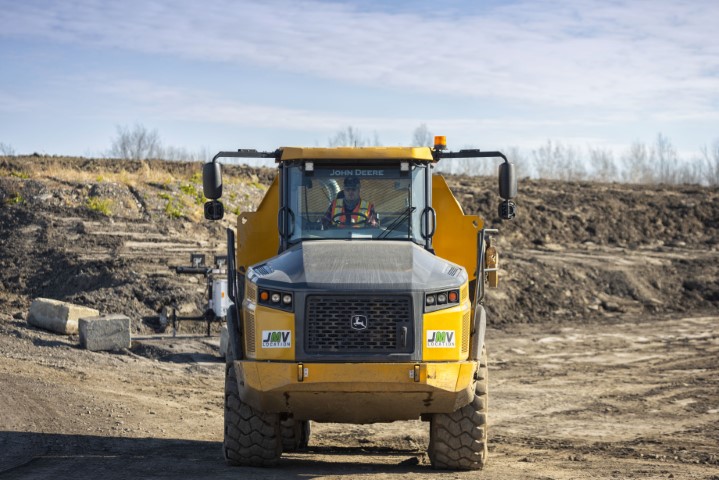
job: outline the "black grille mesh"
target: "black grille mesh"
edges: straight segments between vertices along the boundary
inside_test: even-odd
[[[306,306],[306,319],[305,352],[310,353],[376,353],[409,352],[413,351],[412,328],[412,302],[410,296],[308,296]],[[366,316],[368,328],[361,330],[352,329],[351,320],[354,315]]]

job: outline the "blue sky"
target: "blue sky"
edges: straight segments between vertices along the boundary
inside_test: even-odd
[[[490,150],[515,146],[529,151],[551,140],[581,147],[592,146],[620,151],[636,141],[652,143],[659,132],[669,137],[681,154],[690,156],[719,138],[719,4],[716,0],[668,1],[577,0],[567,1],[333,1],[325,0],[201,1],[94,0],[32,1],[0,0],[0,141],[18,152],[98,156],[107,152],[119,126],[139,124],[158,131],[164,144],[193,151],[244,148],[273,149],[282,145],[325,145],[335,132],[350,125],[371,137],[375,131],[383,145],[409,144],[414,129],[424,122],[433,133],[447,136],[450,149],[472,146]]]

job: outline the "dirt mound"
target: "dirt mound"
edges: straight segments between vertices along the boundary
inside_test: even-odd
[[[231,165],[224,169],[227,219],[217,224],[202,219],[201,164],[173,162],[143,162],[57,157],[0,158],[0,289],[0,312],[21,316],[33,297],[49,297],[88,305],[108,313],[123,313],[133,319],[138,331],[150,331],[156,323],[151,322],[163,306],[175,303],[186,313],[203,311],[205,299],[204,278],[175,275],[170,266],[188,264],[190,252],[224,253],[224,226],[234,225],[237,213],[255,209],[275,175],[273,170]],[[716,309],[719,304],[719,188],[618,185],[524,180],[520,182],[517,219],[503,223],[497,216],[498,200],[496,178],[447,176],[447,181],[467,213],[484,215],[488,226],[500,228],[501,289],[489,291],[487,304],[491,323],[540,322],[559,317],[583,320],[599,317],[612,317],[626,312],[651,313]]]
[[[482,177],[448,176],[448,183],[463,206],[465,212],[484,216],[489,224],[502,228],[503,239],[518,247],[540,246],[550,244],[591,244],[624,247],[634,249],[643,246],[657,247],[662,246],[694,247],[698,249],[716,250],[719,245],[719,189],[694,186],[637,185],[525,180],[520,181],[517,200],[518,210],[517,218],[510,222],[502,222],[498,216],[497,179]]]

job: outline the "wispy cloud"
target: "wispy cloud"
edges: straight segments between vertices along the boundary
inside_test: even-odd
[[[696,0],[686,6],[670,1],[523,1],[465,16],[445,15],[426,16],[418,13],[361,9],[350,3],[335,3],[310,0],[270,0],[261,2],[211,1],[160,2],[87,0],[83,1],[5,3],[0,24],[0,36],[18,37],[39,36],[57,41],[115,48],[274,69],[361,84],[461,96],[500,99],[545,106],[592,108],[607,112],[646,110],[652,115],[710,115],[716,111],[719,94],[719,42],[712,41],[719,18],[719,8],[714,0]]]
[[[28,99],[23,99],[0,92],[0,112],[8,114],[28,112],[36,111],[42,107],[42,102],[38,100]]]
[[[135,79],[121,79],[101,77],[78,77],[67,80],[86,91],[104,97],[110,97],[119,104],[132,105],[134,110],[143,112],[144,117],[150,119],[170,118],[188,122],[212,123],[256,128],[285,129],[312,132],[322,131],[331,132],[348,125],[367,131],[380,131],[386,134],[397,133],[407,135],[419,124],[416,117],[397,115],[389,116],[381,114],[367,116],[351,114],[344,115],[318,109],[280,107],[229,100],[224,96],[208,90],[182,88]],[[559,128],[565,123],[561,120],[547,119],[486,118],[453,116],[433,118],[432,127],[440,132],[515,131],[540,131],[547,127]],[[602,120],[590,117],[585,119],[575,119],[574,124],[590,126],[610,123],[613,119]]]

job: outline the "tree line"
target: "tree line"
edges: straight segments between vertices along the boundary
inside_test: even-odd
[[[608,149],[595,147],[581,148],[550,140],[538,147],[530,150],[509,146],[502,150],[511,162],[515,163],[518,175],[523,178],[549,179],[571,181],[617,182],[643,184],[693,184],[711,186],[719,186],[719,138],[710,146],[702,147],[699,155],[692,158],[681,158],[668,137],[660,133],[652,144],[635,142],[619,155]],[[106,157],[132,160],[161,159],[179,161],[206,161],[214,155],[206,149],[194,152],[181,148],[164,146],[157,130],[150,130],[138,123],[131,127],[119,126]],[[496,174],[497,162],[485,159],[445,159],[436,166],[438,171],[455,174],[487,176]],[[382,145],[377,132],[367,135],[355,127],[347,126],[328,138],[327,145],[333,147],[345,146],[360,147]],[[413,146],[433,146],[434,137],[426,125],[421,123],[413,132],[409,144]],[[0,156],[13,156],[15,152],[10,145],[0,142]]]
[[[653,144],[636,142],[618,156],[609,149],[588,146],[584,149],[550,140],[537,148],[527,151],[514,146],[504,147],[503,152],[516,167],[517,174],[521,177],[570,181],[616,182],[638,184],[692,184],[708,186],[719,186],[719,137],[709,146],[702,146],[699,155],[692,158],[681,158],[668,137],[659,132]],[[475,159],[447,159],[438,164],[438,170],[454,174],[487,176],[495,174],[498,162],[494,163]],[[434,139],[424,124],[414,130],[413,145],[431,146]]]

